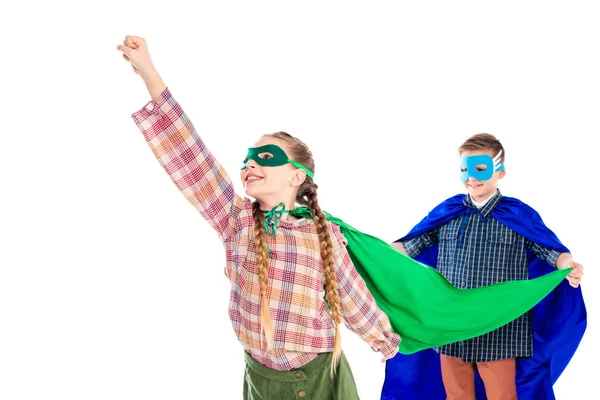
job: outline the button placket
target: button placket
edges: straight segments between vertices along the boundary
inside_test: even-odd
[[[296,380],[297,380],[297,384],[295,385],[296,389],[296,398],[306,400],[310,400],[309,390],[306,384],[307,380],[305,374],[301,371],[295,371],[293,375]]]

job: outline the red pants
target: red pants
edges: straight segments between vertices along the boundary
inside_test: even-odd
[[[447,400],[475,400],[475,391],[474,376],[476,367],[484,383],[486,394],[488,400],[518,400],[516,389],[516,361],[514,358],[489,362],[471,363],[464,363],[458,358],[440,355],[442,377],[447,396]]]

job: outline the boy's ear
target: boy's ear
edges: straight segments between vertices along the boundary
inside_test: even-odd
[[[506,170],[503,170],[499,172],[499,179],[501,179],[505,176],[506,172]]]

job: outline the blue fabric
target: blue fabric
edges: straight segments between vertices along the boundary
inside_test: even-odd
[[[587,318],[581,288],[572,288],[566,280],[534,307],[534,333],[533,358],[518,358],[516,378],[518,395],[520,400],[556,399],[552,387],[567,365],[578,347],[586,328]],[[432,348],[410,355],[399,354],[386,363],[386,375],[382,391],[381,400],[430,400],[445,399],[445,392],[441,377],[439,356]],[[493,217],[524,237],[542,246],[565,252],[569,251],[550,229],[546,227],[538,213],[516,198],[504,197],[491,213]],[[407,240],[452,220],[470,210],[463,202],[464,194],[460,194],[447,200],[436,207],[400,241]],[[529,274],[531,279],[555,271],[554,267],[530,254]],[[437,244],[422,252],[416,259],[435,268],[437,260]],[[477,400],[486,400],[485,391],[480,377],[476,375]]]

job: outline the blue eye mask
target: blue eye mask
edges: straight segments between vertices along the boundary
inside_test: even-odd
[[[262,146],[248,149],[248,153],[243,163],[243,167],[240,169],[245,169],[248,161],[253,159],[258,165],[271,167],[280,166],[289,163],[300,169],[304,170],[309,177],[313,179],[313,173],[303,165],[295,161],[289,159],[285,151],[276,145],[269,144]]]
[[[494,172],[504,170],[504,164],[499,161],[502,153],[502,149],[494,158],[486,154],[470,156],[465,156],[461,158],[461,169],[460,178],[462,182],[466,182],[471,177],[477,180],[482,181],[488,180],[493,177]]]

